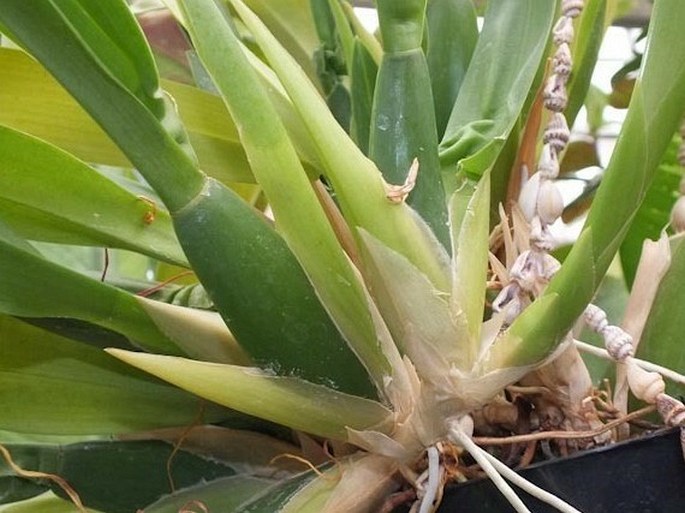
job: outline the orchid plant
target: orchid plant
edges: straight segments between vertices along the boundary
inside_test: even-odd
[[[558,242],[559,219],[571,210],[557,187],[569,174],[573,121],[587,98],[603,32],[617,11],[616,0],[489,0],[480,30],[472,0],[377,0],[379,33],[368,33],[345,0],[168,0],[164,9],[116,0],[4,0],[0,12],[0,181],[0,452],[0,511],[37,511],[166,512],[388,512],[405,501],[418,513],[436,511],[445,485],[486,473],[519,513],[529,511],[507,480],[565,513],[579,510],[520,478],[489,447],[568,435],[556,448],[562,454],[626,437],[626,420],[657,410],[666,425],[685,423],[685,408],[676,397],[685,363],[676,338],[684,319],[674,319],[673,308],[680,303],[685,250],[666,227],[683,228],[684,205],[673,192],[682,174],[675,160],[685,102],[685,4],[678,0],[656,0],[642,63],[620,136],[580,234],[569,249]],[[623,322],[595,297],[619,250],[631,291]],[[104,246],[108,273],[78,268],[77,257],[100,255]],[[598,366],[595,357],[617,362],[612,394],[599,385],[608,365]],[[578,340],[583,322],[601,338],[601,348]],[[109,270],[118,263],[144,262],[143,275]],[[649,406],[628,406],[628,391]]]

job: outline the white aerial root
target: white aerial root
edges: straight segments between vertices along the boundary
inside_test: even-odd
[[[483,457],[484,450],[477,446],[471,439],[462,429],[458,421],[454,421],[449,423],[448,437],[454,442],[462,446],[470,454],[492,481],[493,483],[513,507],[517,513],[532,513],[526,506],[511,487],[506,482],[498,471],[494,467],[487,458]]]
[[[428,481],[424,491],[424,495],[420,501],[419,513],[431,513],[434,509],[434,504],[438,496],[440,484],[440,473],[441,473],[438,449],[434,446],[432,446],[427,449],[428,464]]]
[[[530,495],[564,513],[583,513],[558,497],[544,490],[522,477],[503,463],[473,442],[468,434],[464,432],[458,421],[453,421],[449,425],[449,437],[464,448],[477,462],[518,513],[531,512],[514,491],[506,482],[504,478],[523,490]]]
[[[513,470],[486,451],[481,449],[485,458],[487,458],[495,468],[503,476],[512,483],[526,492],[530,495],[548,504],[563,513],[583,513],[574,507],[551,493],[546,491],[522,477]]]

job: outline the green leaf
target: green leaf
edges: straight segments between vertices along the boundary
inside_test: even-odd
[[[465,209],[460,206],[450,222],[453,228],[452,239],[454,244],[452,265],[453,279],[453,290],[451,300],[452,312],[465,324],[468,335],[459,343],[463,344],[466,357],[466,368],[470,368],[475,360],[481,344],[481,329],[485,300],[485,285],[487,280],[489,243],[490,197],[490,173],[486,172],[478,184]]]
[[[351,226],[362,226],[384,243],[404,255],[429,276],[440,289],[446,290],[448,280],[441,262],[434,253],[432,244],[424,243],[425,235],[407,206],[391,204],[387,199],[383,181],[374,165],[361,152],[334,119],[318,93],[290,56],[278,43],[254,14],[239,0],[230,1],[252,33],[288,92],[319,153],[319,157],[340,201],[343,213]],[[359,194],[359,190],[364,190],[365,194]]]
[[[0,47],[0,66],[3,70],[2,87],[0,91],[0,123],[43,139],[71,153],[84,161],[119,167],[131,167],[131,163],[104,132],[42,67],[23,52]],[[189,131],[189,136],[203,170],[224,182],[253,182],[248,163],[239,143],[237,132],[220,99],[199,89],[169,81],[163,81],[164,88],[173,97],[182,118]]]
[[[219,511],[223,513],[232,513],[243,503],[258,495],[275,482],[271,479],[242,475],[217,479],[206,483],[178,490],[171,494],[164,497],[144,508],[145,513],[177,513],[184,507],[195,501],[201,502],[210,511]]]
[[[440,156],[443,168],[447,174],[448,184],[453,184],[454,180],[451,176],[457,171],[456,166],[467,173],[478,177],[491,166],[520,115],[542,61],[555,14],[555,3],[532,0],[495,0],[488,3],[484,25],[472,56],[471,62],[452,110],[445,134],[440,144]]]
[[[310,0],[281,0],[277,2],[266,0],[247,0],[245,4],[262,19],[270,31],[297,61],[300,66],[313,81],[316,77],[316,72],[313,63],[312,56],[319,43],[310,7]]]
[[[196,421],[202,403],[198,398],[156,381],[118,362],[99,350],[52,334],[7,316],[0,316],[0,402],[3,406],[3,414],[0,418],[0,429],[30,434],[65,435],[104,435],[191,424]],[[228,418],[232,413],[210,405],[205,411],[204,421],[215,421]]]
[[[283,126],[279,121],[266,93],[256,84],[257,80],[235,37],[212,0],[186,0],[182,2],[193,40],[200,55],[218,87],[233,117],[241,127],[241,137],[257,180],[264,190],[275,216],[277,228],[309,277],[319,297],[346,340],[331,338],[327,351],[337,354],[336,364],[350,376],[345,380],[361,383],[367,379],[367,372],[356,360],[350,349],[357,355],[373,378],[378,390],[382,390],[384,381],[391,373],[388,359],[380,345],[370,313],[365,291],[347,255],[343,252]],[[365,390],[361,386],[356,390],[373,397],[373,390],[370,386]],[[348,353],[344,364],[341,358]]]
[[[364,251],[369,255],[365,258],[371,268],[370,286],[373,290],[382,313],[400,350],[409,357],[424,380],[439,384],[446,379],[451,365],[466,369],[467,356],[464,347],[468,335],[463,317],[453,316],[450,306],[450,298],[436,290],[429,280],[405,258],[385,246],[367,232],[361,231]]]
[[[672,208],[676,201],[679,183],[684,173],[683,168],[678,164],[677,157],[678,148],[680,143],[680,137],[675,137],[671,142],[658,168],[654,180],[647,191],[643,201],[636,213],[629,230],[620,248],[620,257],[626,283],[631,287],[635,276],[642,249],[642,244],[645,239],[656,240],[669,222]]]
[[[19,234],[30,239],[84,245],[98,245],[128,249],[176,264],[187,266],[183,253],[175,238],[168,213],[124,190],[70,155],[38,140],[0,125],[0,209],[4,220]],[[146,215],[152,216],[148,223]]]
[[[352,61],[356,37],[354,31],[349,22],[340,0],[326,0],[329,6],[335,23],[335,27],[344,56],[347,70],[349,76],[349,67]]]
[[[63,478],[77,491],[84,505],[111,513],[130,513],[154,501],[162,495],[171,491],[171,486],[182,488],[237,473],[230,463],[206,459],[183,450],[175,451],[174,445],[156,441],[96,441],[61,446],[22,444],[6,446],[16,464],[25,469],[58,475]],[[10,469],[0,462],[0,487],[14,479]],[[66,499],[64,492],[57,484],[43,481],[43,486]]]
[[[423,50],[419,47],[397,53],[385,52],[382,58],[376,81],[371,119],[369,154],[381,171],[385,180],[390,183],[400,185],[404,182],[416,158],[419,167],[414,187],[406,200],[428,224],[437,238],[445,247],[449,249],[449,233],[445,200],[445,191],[443,186],[437,149],[438,144],[429,70]]]
[[[126,4],[119,0],[104,8],[102,3],[92,0],[81,0],[67,3],[41,2],[27,12],[22,1],[10,0],[4,3],[0,18],[0,28],[41,62],[103,127],[162,198],[171,212],[189,203],[203,186],[203,175],[197,170],[194,156],[183,127],[180,123],[171,100],[166,97],[159,86],[152,57],[140,30]]]
[[[377,77],[378,67],[371,55],[359,39],[355,39],[351,68],[351,100],[352,116],[350,132],[352,137],[364,154],[368,155],[369,146],[371,115],[376,78]]]
[[[56,496],[51,491],[27,500],[12,504],[0,505],[0,513],[74,513],[76,509],[73,503]],[[96,510],[88,509],[88,513],[100,513]]]
[[[382,430],[391,419],[391,412],[379,403],[340,392],[296,378],[269,375],[259,369],[195,361],[182,358],[131,352],[109,348],[108,353],[134,366],[205,398],[244,413],[282,424],[292,428],[325,437],[344,441],[347,437],[346,428],[361,429],[377,426]]]
[[[575,31],[575,36],[571,53],[574,61],[573,68],[567,87],[569,100],[564,112],[569,126],[573,126],[576,117],[583,104],[591,84],[592,75],[596,65],[606,26],[605,19],[607,11],[607,0],[597,0],[590,2],[586,2]]]
[[[265,513],[282,512],[284,508],[293,497],[294,497],[311,482],[316,480],[317,475],[314,471],[305,472],[283,482],[275,484],[265,489],[255,498],[247,501],[237,508],[233,513]]]
[[[122,333],[134,344],[149,349],[174,354],[183,354],[176,345],[163,334],[141,307],[134,296],[99,281],[93,280],[74,271],[45,260],[41,256],[23,249],[5,238],[0,237],[0,287],[4,291],[0,298],[0,312],[12,315],[30,317],[67,317],[89,322]]]
[[[62,82],[78,100],[106,129],[161,197],[171,212],[179,239],[192,265],[235,335],[257,361],[276,368],[285,373],[296,373],[320,382],[333,383],[355,393],[373,395],[366,373],[352,373],[347,369],[361,366],[348,349],[320,304],[308,280],[284,243],[253,209],[228,189],[205,177],[197,168],[190,148],[170,102],[161,103],[162,90],[146,91],[154,97],[155,113],[142,105],[136,96],[145,92],[131,90],[96,57],[101,53],[106,56],[110,40],[118,37],[108,33],[112,27],[108,19],[101,24],[101,40],[94,42],[80,33],[80,28],[69,22],[56,5],[45,3],[27,16],[19,1],[0,12],[0,21],[12,26],[12,31]],[[112,16],[124,24],[136,23],[122,1],[114,10]],[[145,67],[147,48],[142,37],[137,42],[141,57],[135,68]],[[241,247],[240,258],[226,259],[227,255],[235,256],[237,247]],[[246,264],[256,272],[246,274]],[[258,287],[254,276],[259,276]]]
[[[478,37],[476,13],[471,0],[429,0],[426,15],[427,19],[428,45],[426,55],[431,81],[438,137],[442,139],[449,117],[467,71]]]
[[[352,58],[353,36],[352,31],[339,4],[338,0],[310,0],[310,7],[320,41],[320,46],[315,50],[313,58],[317,69],[318,81],[331,112],[345,130],[349,130],[351,112],[350,95],[345,83],[345,77],[348,73],[347,69]]]

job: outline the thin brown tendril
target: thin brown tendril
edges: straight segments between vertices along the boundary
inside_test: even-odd
[[[156,292],[161,289],[165,286],[172,282],[189,275],[193,275],[193,271],[183,271],[165,280],[150,288],[139,291],[136,295],[143,297],[146,297]]]
[[[65,479],[57,475],[43,472],[25,470],[18,466],[13,460],[10,453],[7,448],[0,444],[0,452],[8,465],[17,476],[32,479],[46,479],[54,482],[64,490],[78,510],[82,513],[88,513],[81,500],[77,492],[69,485]]]
[[[110,263],[109,256],[109,250],[105,246],[104,251],[104,260],[103,271],[102,271],[100,280],[101,282],[105,282]]]
[[[284,458],[291,459],[295,460],[303,464],[316,474],[319,477],[325,480],[336,481],[337,479],[336,477],[328,475],[322,472],[317,468],[311,462],[304,458],[293,454],[288,453],[284,453],[276,456],[271,459],[269,463],[270,465],[279,460]]]
[[[171,470],[173,460],[192,430],[200,424],[204,415],[206,403],[202,400],[200,407],[196,416],[190,424],[186,427],[173,447],[173,449],[166,463],[166,470],[171,492],[175,492],[175,485]]]

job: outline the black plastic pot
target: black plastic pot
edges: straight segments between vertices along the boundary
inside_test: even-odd
[[[680,429],[662,431],[637,439],[589,451],[567,458],[535,465],[520,472],[522,476],[546,490],[562,498],[585,513],[685,513],[685,463],[680,443]],[[489,480],[483,480],[450,487],[445,494],[439,513],[513,513],[514,511]],[[534,513],[557,513],[557,510],[518,490],[519,495]]]
[[[568,458],[533,465],[520,472],[522,476],[544,489],[562,498],[584,513],[685,513],[685,463],[680,443],[680,429],[662,431],[637,439],[581,453]],[[438,513],[514,513],[513,509],[489,480],[481,480],[448,487]],[[559,513],[555,509],[515,488],[519,495],[533,513]]]

